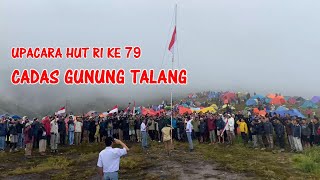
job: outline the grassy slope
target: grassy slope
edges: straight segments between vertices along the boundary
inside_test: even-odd
[[[223,169],[246,174],[251,177],[254,176],[258,179],[316,179],[320,176],[319,165],[320,149],[314,149],[303,154],[281,153],[275,153],[256,150],[244,147],[241,143],[230,146],[201,144],[195,143],[196,152],[192,154],[191,158],[196,161],[203,160],[214,163],[219,163]],[[24,160],[23,156],[23,152],[12,154],[0,154],[0,159],[2,163],[0,167],[1,173],[0,178],[11,177],[32,177],[35,179],[39,178],[52,179],[85,179],[96,176],[96,161],[99,151],[103,149],[103,145],[86,145],[66,147],[61,150],[61,154],[54,156],[49,155],[45,158],[38,156],[30,160]],[[152,155],[147,155],[141,151],[140,146],[137,144],[132,147],[129,155],[121,160],[121,168],[120,173],[122,179],[139,179],[144,178],[153,179],[157,179],[160,177],[147,171],[158,164],[154,161],[163,159],[163,154],[159,153],[163,151],[163,144],[153,143],[150,150]],[[175,143],[178,155],[171,157],[175,161],[183,161],[185,154],[179,152],[187,148],[187,143]],[[173,173],[171,177],[165,177],[169,179],[176,178]],[[38,175],[36,178],[31,175]]]

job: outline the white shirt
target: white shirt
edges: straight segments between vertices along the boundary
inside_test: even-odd
[[[127,153],[126,149],[122,148],[124,149],[117,148],[107,147],[99,153],[99,157],[98,159],[97,166],[103,168],[103,171],[104,173],[109,172],[115,172],[119,170],[120,161],[120,157],[126,155]]]
[[[193,128],[193,124],[192,126],[191,121],[190,119],[187,123],[186,128],[186,132],[187,132],[191,133]]]
[[[143,121],[140,127],[140,131],[142,132],[145,132],[146,130],[146,126],[144,122]]]
[[[82,122],[78,121],[75,121],[75,132],[80,132],[81,134],[82,130],[82,125],[83,127]]]
[[[58,123],[54,121],[51,121],[50,126],[51,124],[51,128],[50,133],[58,134]]]
[[[228,121],[228,125],[227,122],[228,118],[223,117],[223,120],[225,124],[225,130],[229,130],[229,124],[228,126],[229,122]]]
[[[235,126],[234,118],[232,117],[228,119],[228,127],[229,125],[228,130],[233,131],[234,131],[234,124]]]

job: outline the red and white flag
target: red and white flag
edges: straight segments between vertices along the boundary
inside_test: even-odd
[[[118,113],[118,105],[117,105],[115,106],[114,107],[112,110],[110,110],[108,114]]]
[[[58,115],[66,113],[66,111],[65,107],[60,108],[56,113],[55,111],[55,115]]]
[[[172,36],[168,49],[170,51],[173,53],[174,49],[174,45],[176,40],[176,28],[175,26]]]
[[[124,114],[127,114],[131,112],[129,112],[130,108],[130,104],[132,103],[129,103],[127,108],[124,110]]]

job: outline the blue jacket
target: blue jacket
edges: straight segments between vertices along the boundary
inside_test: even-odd
[[[294,126],[293,127],[293,137],[296,137],[301,138],[301,126],[300,125],[296,125]]]
[[[7,127],[5,123],[0,123],[0,136],[6,136],[7,132]]]

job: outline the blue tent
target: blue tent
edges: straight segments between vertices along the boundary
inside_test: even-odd
[[[289,109],[283,106],[279,106],[276,110],[277,111],[287,111]]]
[[[16,120],[21,119],[23,119],[21,117],[17,115],[13,115],[11,118]]]
[[[259,99],[257,98],[261,99],[264,99],[265,97],[265,96],[257,94],[258,95],[254,95],[254,96],[250,98],[253,99]]]
[[[296,109],[291,109],[293,110],[289,110],[288,113],[289,114],[291,115],[289,116],[296,116],[302,118],[306,118],[301,112]]]
[[[246,101],[246,105],[249,106],[254,106],[258,104],[256,99],[250,99]]]
[[[308,100],[304,102],[301,107],[304,108],[308,108],[317,109],[318,107],[318,105],[317,105],[311,101],[309,100]]]

